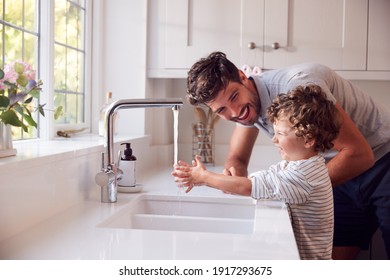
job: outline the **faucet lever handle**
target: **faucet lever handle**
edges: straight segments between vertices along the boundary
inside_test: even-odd
[[[102,152],[101,155],[101,170],[104,171],[105,169],[105,161],[104,152]]]

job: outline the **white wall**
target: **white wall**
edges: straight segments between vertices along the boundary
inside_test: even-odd
[[[113,91],[113,100],[133,98],[145,98],[146,86],[146,62],[147,0],[93,0],[94,12],[96,16],[94,19],[93,69],[94,73],[93,80],[93,96],[99,100],[92,112],[93,126],[93,131],[97,132],[98,112],[99,104],[103,104],[106,92]],[[117,126],[118,133],[123,134],[141,135],[145,133],[145,115],[143,109],[120,110]]]

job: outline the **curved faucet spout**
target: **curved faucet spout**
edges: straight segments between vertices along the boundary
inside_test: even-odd
[[[150,108],[157,107],[168,108],[170,107],[174,110],[178,110],[183,104],[182,98],[167,98],[165,99],[124,99],[113,102],[107,109],[105,113],[106,129],[105,134],[105,138],[107,153],[107,164],[105,167],[104,156],[102,158],[102,171],[96,175],[95,181],[102,187],[102,202],[116,202],[117,192],[116,186],[118,177],[118,169],[114,161],[113,151],[114,149],[114,143],[113,139],[114,135],[114,116],[116,112],[122,109],[141,108]]]
[[[114,128],[113,130],[114,122],[114,114],[118,111],[122,109],[141,108],[148,108],[157,107],[168,108],[170,107],[176,110],[184,104],[181,98],[168,98],[164,99],[124,99],[113,102],[107,109],[105,115],[107,127],[105,138],[107,150],[107,161],[109,165],[114,163],[113,150],[113,144]]]

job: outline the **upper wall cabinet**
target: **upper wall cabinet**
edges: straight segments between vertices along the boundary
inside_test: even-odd
[[[214,51],[223,51],[237,65],[250,63],[262,66],[263,55],[261,50],[248,48],[248,42],[255,42],[261,46],[263,37],[263,28],[264,0],[162,0],[150,0],[149,5],[149,59],[148,63],[150,76],[157,75],[174,75],[185,69],[189,69],[194,62]]]
[[[369,18],[368,43],[368,54],[367,69],[369,70],[390,71],[390,30],[389,32],[390,24],[390,0],[370,0],[369,14]]]
[[[265,0],[264,29],[265,40],[264,45],[264,67],[271,69],[304,62],[318,62],[337,70],[365,70],[366,64],[368,0],[296,0],[292,1],[284,0]]]
[[[354,73],[347,78],[362,78],[361,74],[374,70],[390,70],[390,48],[386,47],[390,44],[390,33],[386,30],[390,25],[388,15],[390,11],[390,0],[218,0],[149,0],[148,21],[149,25],[148,40],[148,77],[186,77],[188,69],[199,59],[216,50],[224,52],[239,67],[243,65],[258,66],[265,69],[272,69],[305,62],[317,62],[347,73]]]

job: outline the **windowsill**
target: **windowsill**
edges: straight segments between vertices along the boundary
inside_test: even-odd
[[[67,138],[56,137],[52,140],[37,140],[15,141],[13,145],[17,152],[15,156],[0,158],[0,173],[7,172],[8,168],[16,167],[21,169],[31,164],[35,165],[45,164],[71,158],[77,157],[91,153],[101,153],[105,144],[104,138],[94,134],[81,134]],[[115,136],[114,141],[115,143],[120,142],[143,138],[147,136]]]

